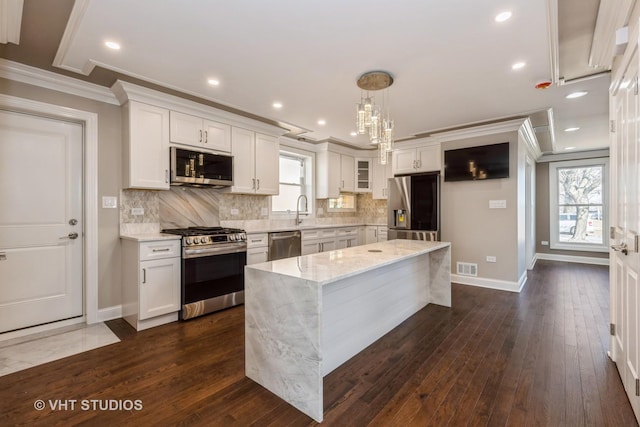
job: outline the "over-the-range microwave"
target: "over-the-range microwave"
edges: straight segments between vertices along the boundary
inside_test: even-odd
[[[233,185],[233,157],[229,155],[218,154],[192,150],[175,147],[170,147],[171,179],[171,185],[200,186],[204,186],[218,188],[227,187]]]

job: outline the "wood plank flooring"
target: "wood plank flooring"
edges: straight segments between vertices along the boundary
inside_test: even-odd
[[[325,378],[325,425],[332,426],[584,426],[637,426],[614,365],[608,358],[608,271],[607,267],[539,261],[521,294],[457,285],[453,286],[453,308],[428,306]],[[241,306],[183,323],[175,323],[136,333],[122,319],[107,323],[123,342],[9,375],[0,378],[0,425],[161,425],[310,426],[316,423],[244,376],[244,312]],[[141,410],[93,410],[91,400],[141,401]],[[51,410],[49,400],[77,400],[75,409]],[[45,400],[45,410],[34,410],[34,401]],[[88,411],[80,405],[87,400]]]

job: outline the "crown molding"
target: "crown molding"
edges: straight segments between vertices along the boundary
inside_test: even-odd
[[[489,135],[506,132],[512,132],[519,131],[520,128],[528,118],[520,118],[496,123],[478,126],[471,126],[466,128],[432,134],[433,140],[441,143],[449,141],[471,138]]]
[[[537,138],[536,138],[534,129],[529,118],[527,118],[519,129],[518,131],[521,137],[524,141],[528,152],[533,158],[535,160],[539,159],[542,155]]]
[[[614,55],[616,31],[626,25],[630,17],[635,0],[601,0],[599,6],[589,59],[589,65],[593,67],[602,67],[607,70],[611,69]]]
[[[90,75],[90,69],[88,73],[83,69],[77,69],[64,64],[65,59],[81,23],[83,17],[89,5],[89,0],[75,0],[71,13],[57,52],[52,64],[53,66],[80,74]]]
[[[234,126],[249,129],[258,132],[281,136],[285,134],[289,130],[229,112],[172,95],[168,94],[120,80],[118,80],[112,85],[111,89],[115,95],[121,106],[130,101],[135,101],[153,105],[171,110],[178,111],[211,120],[218,121]]]
[[[23,0],[0,0],[0,44],[12,43],[18,45],[20,41],[20,36],[23,8]]]
[[[73,78],[34,67],[0,58],[0,77],[7,79],[61,92],[115,105],[119,105],[116,98],[108,88]]]

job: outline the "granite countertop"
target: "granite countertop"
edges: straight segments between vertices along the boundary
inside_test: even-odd
[[[131,240],[141,242],[148,241],[171,240],[180,240],[182,236],[173,234],[159,233],[143,233],[139,234],[121,234],[120,237],[122,239]]]
[[[407,240],[393,240],[382,242],[302,256],[294,257],[257,264],[249,265],[245,268],[265,271],[309,281],[322,285],[352,276],[406,259],[445,248],[450,246],[450,242],[442,242]]]
[[[356,223],[352,224],[332,224],[312,225],[288,226],[283,226],[275,227],[264,229],[250,229],[246,230],[246,234],[252,234],[265,233],[287,231],[294,231],[298,230],[300,231],[316,229],[346,228],[352,227],[367,226],[387,226],[387,224]]]

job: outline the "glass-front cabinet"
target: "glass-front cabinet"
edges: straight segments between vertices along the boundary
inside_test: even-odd
[[[372,186],[372,171],[371,167],[372,163],[370,158],[356,158],[356,187],[355,192],[371,192]]]

